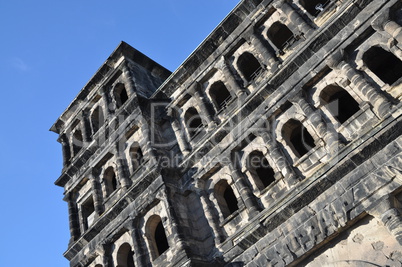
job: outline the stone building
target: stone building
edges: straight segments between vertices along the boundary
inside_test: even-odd
[[[402,2],[395,0],[242,0],[173,74],[123,41],[79,93],[51,129],[58,134],[63,151],[63,170],[55,184],[64,188],[64,199],[68,204],[71,237],[64,255],[73,267],[201,266],[402,266],[402,139],[401,135],[402,63]]]

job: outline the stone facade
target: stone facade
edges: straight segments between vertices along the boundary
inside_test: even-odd
[[[68,204],[71,237],[65,256],[73,267],[200,266],[401,266],[402,262],[402,84],[402,2],[397,0],[243,0],[173,74],[125,43],[121,43],[50,129],[60,135],[58,141],[62,144],[64,163],[62,174],[54,184],[65,188],[65,200]]]

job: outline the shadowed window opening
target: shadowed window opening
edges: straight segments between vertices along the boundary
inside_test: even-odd
[[[166,235],[165,230],[163,226],[162,221],[160,221],[157,226],[155,230],[155,240],[159,255],[165,252],[169,247]]]
[[[231,187],[227,182],[226,180],[222,180],[216,184],[214,189],[216,198],[217,198],[218,204],[222,213],[223,217],[226,218],[238,210],[237,198],[236,197]]]
[[[326,105],[326,107],[330,112],[341,124],[345,122],[357,112],[360,110],[359,105],[353,97],[345,90],[342,87],[334,85],[329,85],[321,92],[320,97],[321,101]]]
[[[292,149],[296,156],[301,157],[310,151],[315,146],[313,138],[308,131],[301,122],[297,120],[291,119],[283,126],[284,135],[288,144]]]
[[[201,132],[203,128],[203,124],[200,116],[195,108],[191,107],[186,112],[184,117],[187,128],[189,132],[190,137],[193,138]]]
[[[72,143],[73,147],[73,154],[74,156],[78,154],[81,149],[83,145],[83,138],[81,130],[76,130],[73,135]]]
[[[231,99],[231,95],[229,91],[227,89],[223,82],[215,82],[211,87],[210,91],[210,95],[214,102],[214,104],[218,112],[218,113],[223,110]]]
[[[132,167],[133,172],[140,167],[144,160],[142,151],[138,143],[134,143],[130,148],[129,154],[131,159]]]
[[[104,179],[106,192],[106,196],[110,196],[117,188],[117,181],[115,173],[113,167],[108,167],[110,168],[107,168],[104,175]]]
[[[91,196],[82,204],[81,209],[82,207],[82,213],[84,224],[84,231],[86,230],[93,224],[95,212],[94,203],[92,196]]]
[[[248,82],[252,81],[258,77],[261,73],[262,69],[261,65],[259,62],[251,53],[245,52],[239,58],[237,62],[237,65],[244,77]]]
[[[121,245],[117,253],[117,266],[120,267],[135,267],[134,262],[134,253],[131,247],[128,243],[125,243]]]
[[[102,126],[104,122],[104,117],[102,108],[99,106],[95,108],[91,115],[92,133],[93,134],[95,134]]]
[[[320,12],[322,12],[328,5],[331,1],[329,0],[300,0],[299,2],[307,12],[313,16],[318,16]]]
[[[273,44],[280,50],[285,50],[291,46],[294,43],[295,39],[293,34],[287,26],[279,22],[275,22],[269,29],[267,33],[268,38],[272,41]]]
[[[254,151],[249,155],[247,165],[248,163],[248,168],[253,177],[255,183],[259,190],[263,190],[264,189],[275,181],[275,176],[274,178],[275,173],[274,171],[269,164],[268,161],[261,151]]]
[[[120,108],[128,99],[128,95],[125,86],[122,84],[117,84],[114,91],[114,96],[116,103],[116,108]]]
[[[392,53],[385,50],[379,47],[372,47],[363,54],[363,60],[369,69],[376,75],[385,83],[392,85],[402,77],[402,61],[398,58]]]

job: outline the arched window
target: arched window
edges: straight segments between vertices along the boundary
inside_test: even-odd
[[[77,155],[83,146],[83,138],[81,130],[79,130],[79,129],[75,131],[73,135],[72,142],[73,152],[73,156]]]
[[[291,148],[297,157],[301,157],[310,151],[315,146],[313,137],[310,134],[300,121],[292,119],[290,119],[283,127],[282,131],[284,136],[287,143]]]
[[[129,153],[131,161],[132,169],[133,172],[139,168],[143,162],[143,154],[141,149],[138,143],[137,142],[133,144],[132,144],[130,148]]]
[[[363,60],[367,67],[385,83],[392,85],[402,77],[402,61],[398,58],[392,53],[385,50],[380,47],[372,47],[363,54]]]
[[[324,9],[330,2],[330,0],[300,0],[299,2],[307,12],[313,16],[318,16],[320,12],[324,10]]]
[[[81,206],[81,211],[83,218],[83,225],[84,231],[86,230],[93,224],[95,212],[93,197],[91,195],[89,198],[85,200],[85,201]]]
[[[323,89],[320,94],[320,99],[322,102],[334,117],[342,124],[355,114],[359,110],[359,105],[353,97],[345,90],[341,87],[336,85],[329,85]]]
[[[294,36],[291,30],[285,25],[279,22],[274,22],[271,27],[268,29],[267,34],[268,37],[276,47],[280,50],[284,50],[288,48],[293,42],[294,40]]]
[[[92,134],[95,134],[100,128],[103,125],[104,121],[104,116],[102,108],[99,106],[97,106],[94,110],[91,115],[91,122],[92,130]]]
[[[226,180],[222,180],[216,184],[214,189],[217,200],[222,214],[224,218],[225,218],[237,211],[238,209],[237,199],[231,187],[227,182]]]
[[[131,244],[125,243],[119,247],[117,254],[117,266],[120,267],[134,267],[134,253],[130,245]]]
[[[259,62],[251,53],[247,52],[246,52],[239,56],[237,63],[238,70],[239,69],[244,77],[248,82],[252,81],[257,77],[258,77],[261,72],[262,68],[260,63]]]
[[[104,175],[104,179],[105,187],[106,197],[110,196],[117,188],[117,179],[113,167],[109,167],[105,170]]]
[[[125,87],[124,84],[120,83],[116,85],[114,89],[114,98],[116,102],[116,108],[120,108],[128,99],[128,95]]]
[[[253,179],[256,185],[259,190],[263,190],[264,189],[275,181],[275,176],[274,178],[275,173],[274,171],[269,164],[266,158],[261,151],[254,151],[249,154],[247,162],[247,167],[249,171],[253,177]]]
[[[147,223],[146,230],[148,234],[151,250],[151,254],[153,257],[154,260],[158,257],[167,250],[168,250],[169,246],[166,234],[161,218],[157,215],[154,215],[149,218]]]
[[[197,135],[202,132],[203,126],[203,124],[200,116],[197,111],[194,107],[190,107],[186,112],[184,116],[186,126],[189,132],[191,138],[193,138]]]
[[[223,82],[219,81],[220,82],[216,82],[211,86],[210,91],[210,95],[218,112],[218,113],[223,110],[231,99],[231,95],[229,91],[227,89]]]

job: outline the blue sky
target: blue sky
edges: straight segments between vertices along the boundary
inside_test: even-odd
[[[1,207],[0,222],[0,267],[57,267],[68,266],[68,261],[61,256],[66,249],[69,238],[67,204],[62,201],[63,189],[54,185],[54,181],[59,177],[62,168],[61,147],[56,141],[57,135],[48,130],[81,89],[122,40],[126,42],[173,72],[185,59],[236,5],[239,0],[155,0],[145,1],[127,0],[105,1],[101,0],[69,1],[46,1],[0,0],[0,61],[1,101],[0,110],[2,117],[0,136],[0,191],[0,203]]]

